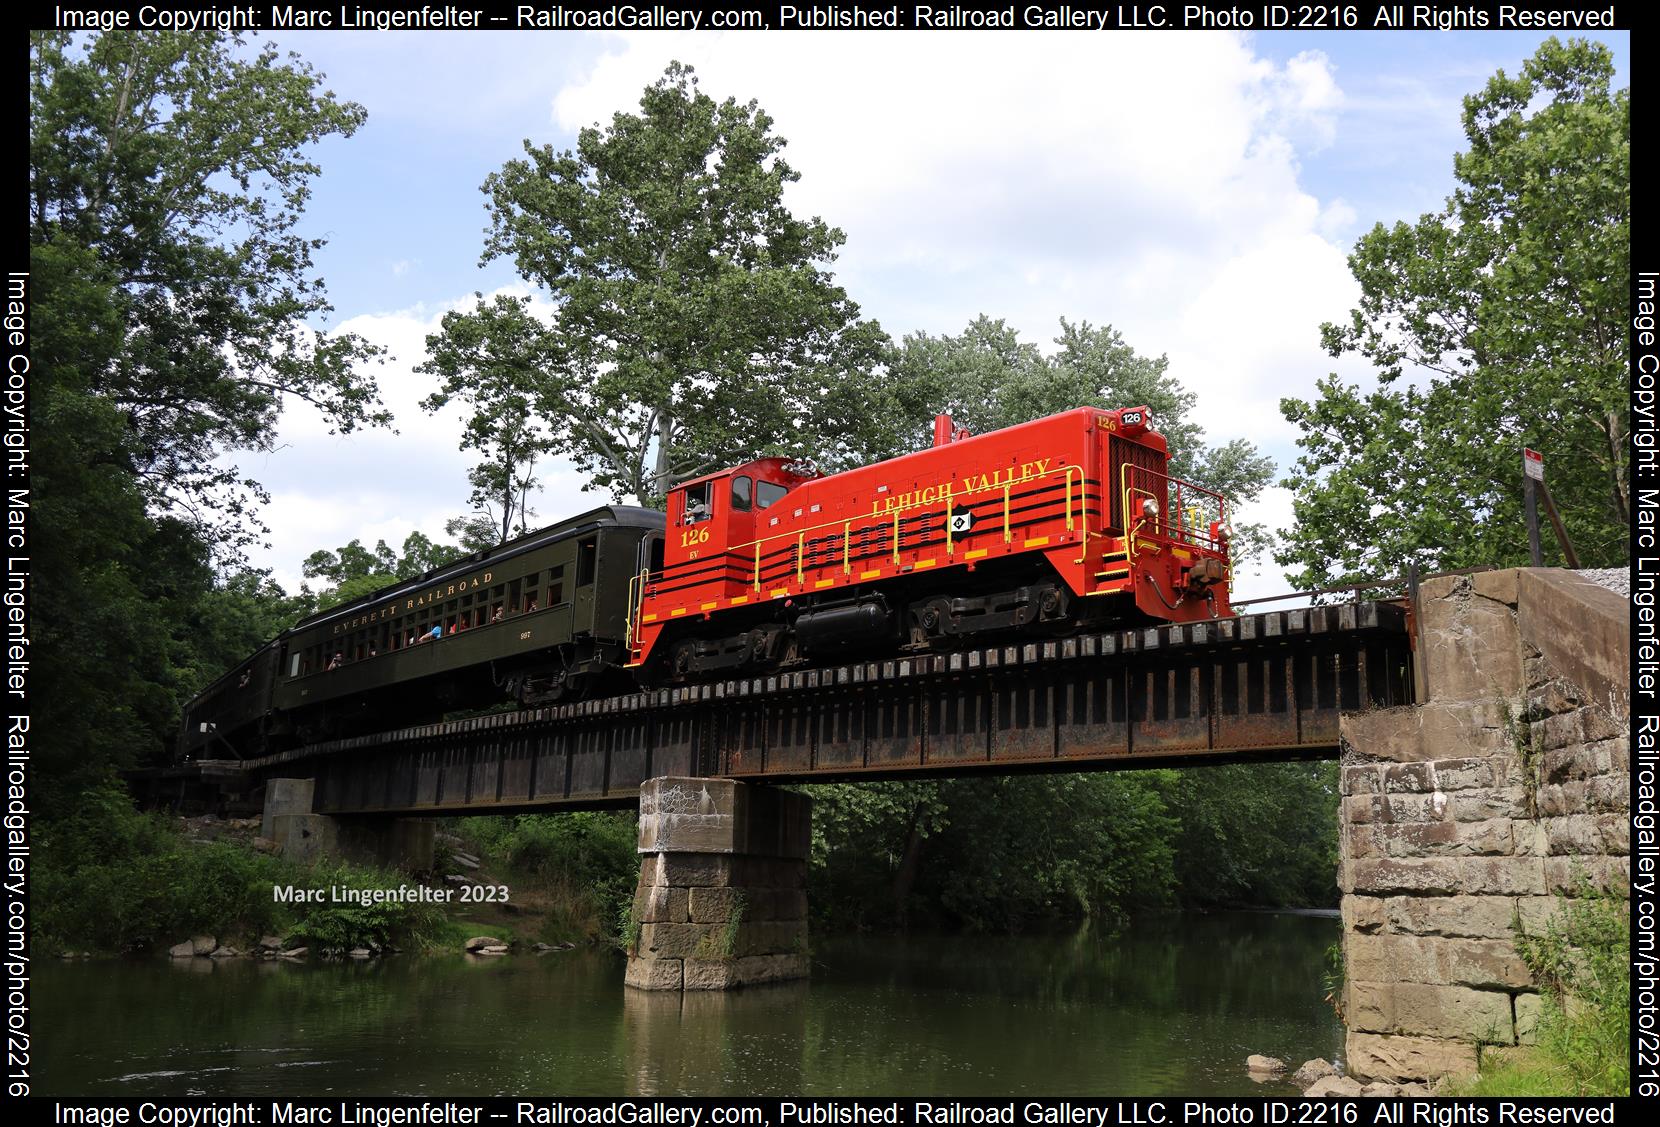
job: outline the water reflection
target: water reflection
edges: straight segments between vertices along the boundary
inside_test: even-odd
[[[1262,1051],[1297,1060],[1340,1052],[1341,1027],[1319,998],[1323,951],[1339,934],[1336,919],[1264,914],[1228,914],[1152,921],[1115,936],[1093,931],[1038,937],[854,937],[815,940],[813,980],[722,994],[650,993],[622,988],[620,959],[605,952],[575,951],[487,960],[400,957],[374,962],[286,964],[208,959],[77,963],[44,967],[36,982],[40,1092],[50,1094],[564,1094],[1195,1094],[1287,1091],[1253,1085],[1242,1069],[1246,1054]]]

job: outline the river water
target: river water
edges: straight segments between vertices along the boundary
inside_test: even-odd
[[[242,960],[92,961],[41,966],[34,985],[36,1092],[59,1095],[1078,1095],[1284,1094],[1289,1085],[1255,1085],[1244,1073],[1245,1056],[1259,1051],[1297,1062],[1341,1053],[1342,1026],[1321,999],[1323,952],[1340,934],[1334,915],[1223,913],[1150,919],[1114,936],[1087,929],[1074,934],[1006,937],[881,936],[815,938],[812,981],[724,994],[655,994],[624,989],[619,955],[583,950],[482,960],[464,956],[394,957],[375,962],[286,965]]]

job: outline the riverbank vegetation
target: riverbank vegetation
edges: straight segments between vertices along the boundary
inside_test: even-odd
[[[636,820],[632,813],[585,811],[559,815],[475,817],[459,819],[455,829],[463,841],[477,850],[499,881],[511,888],[512,903],[532,909],[537,917],[536,937],[548,943],[590,942],[613,943],[634,895],[639,867]]]
[[[814,801],[809,883],[813,925],[817,931],[908,930],[1007,932],[1085,921],[1117,925],[1137,912],[1228,907],[1335,907],[1337,769],[1331,764],[1275,764],[1111,773],[817,785],[801,787]],[[634,819],[627,814],[577,813],[461,819],[455,832],[544,917],[539,936],[551,942],[616,939],[639,874]]]
[[[1456,1094],[1479,1096],[1534,1096],[1629,1095],[1631,1038],[1630,1010],[1631,962],[1629,901],[1626,897],[1581,885],[1575,897],[1561,900],[1561,913],[1539,934],[1517,934],[1516,948],[1543,991],[1543,1005],[1532,1048],[1483,1054],[1481,1075],[1461,1086]]]
[[[441,907],[410,903],[361,904],[336,900],[333,889],[390,889],[406,883],[401,874],[337,861],[304,867],[252,848],[251,832],[243,838],[207,839],[186,835],[175,818],[138,812],[118,784],[89,788],[75,812],[44,824],[36,841],[33,897],[33,942],[42,953],[162,951],[194,935],[210,934],[229,946],[249,951],[261,936],[275,936],[287,948],[306,947],[319,954],[357,948],[418,950],[451,941],[454,931]],[[285,900],[276,890],[286,890],[322,890],[322,897],[312,902]]]

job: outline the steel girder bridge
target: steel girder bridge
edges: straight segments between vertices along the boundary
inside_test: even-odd
[[[190,764],[197,779],[230,785],[289,775],[314,777],[316,814],[408,815],[522,812],[632,805],[643,780],[668,775],[783,782],[877,779],[965,773],[1119,769],[1215,762],[1336,757],[1340,712],[1410,703],[1414,697],[1409,614],[1399,602],[1358,602],[891,659],[622,695],[567,705],[490,714],[310,745],[253,760]]]

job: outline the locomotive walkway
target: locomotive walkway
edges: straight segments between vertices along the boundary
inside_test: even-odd
[[[198,764],[203,771],[314,778],[312,813],[336,815],[410,815],[520,812],[633,805],[645,780],[666,776],[772,782],[893,778],[911,775],[1125,768],[1264,759],[1336,757],[1339,713],[1411,703],[1413,695],[1408,615],[1398,603],[1370,602],[1261,613],[1185,625],[1170,625],[879,661],[625,695],[562,706],[490,715],[322,743],[244,762]]]

